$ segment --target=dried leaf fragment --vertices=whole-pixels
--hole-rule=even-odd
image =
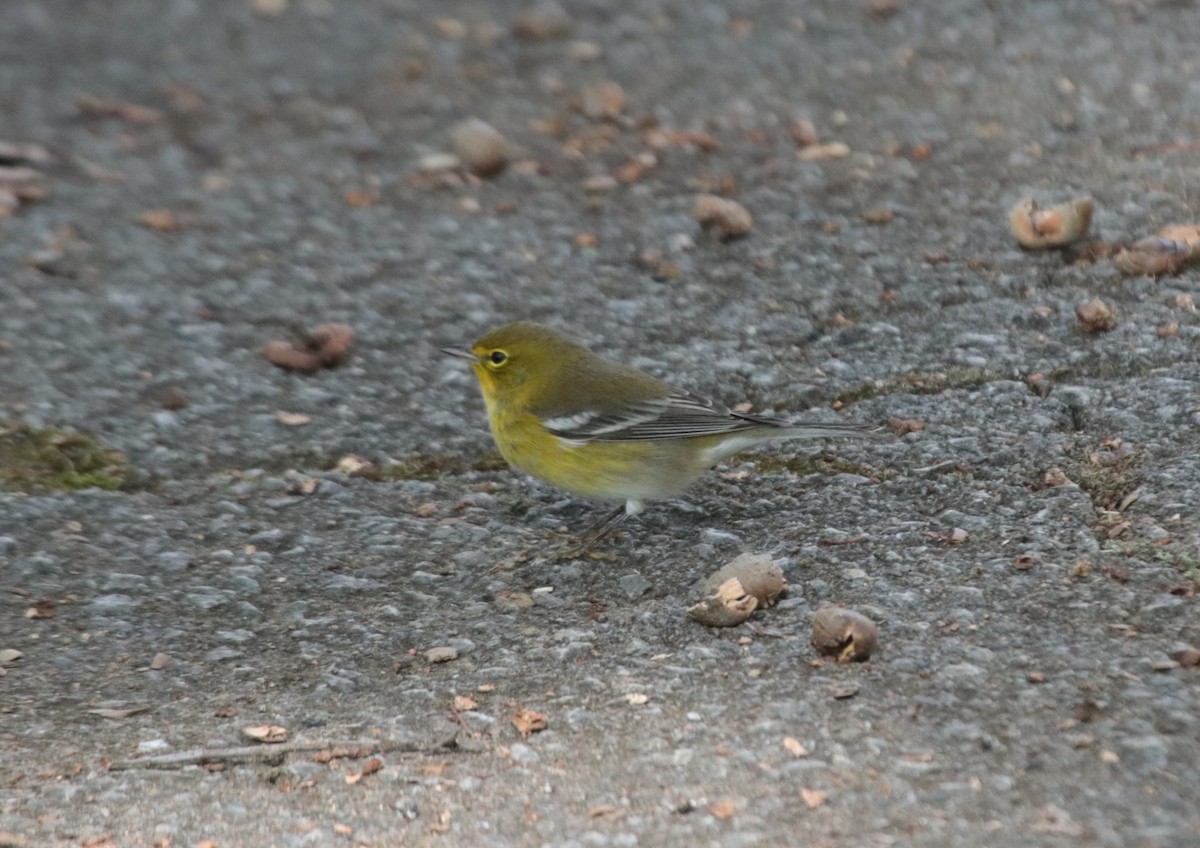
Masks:
[[[546,714],[522,708],[509,717],[511,722],[523,738],[527,738],[532,734],[547,729],[547,718]]]
[[[374,463],[360,456],[353,454],[347,454],[338,460],[334,470],[352,477],[370,477],[375,475],[378,470]]]
[[[758,608],[771,607],[787,587],[787,582],[780,568],[771,557],[759,554],[743,553],[706,578],[703,589],[714,594],[731,578],[735,578],[740,582],[743,592],[756,598]]]
[[[798,759],[807,758],[809,754],[808,750],[794,737],[788,736],[783,739],[783,744],[786,750]]]
[[[848,145],[842,142],[831,142],[827,143],[816,143],[803,147],[796,152],[797,159],[804,161],[812,161],[824,159],[837,159],[844,158],[850,155],[850,149]]]
[[[302,426],[311,422],[311,416],[301,413],[295,413],[282,410],[276,410],[275,415],[276,420],[281,424],[285,426]]]
[[[712,627],[729,627],[736,626],[748,619],[758,605],[758,600],[752,595],[747,594],[739,580],[735,577],[727,580],[718,588],[716,592],[690,608],[688,612],[690,617],[704,625]]]
[[[1072,818],[1067,811],[1052,804],[1048,804],[1041,809],[1030,827],[1034,831],[1070,837],[1081,837],[1084,833],[1084,828]]]
[[[814,810],[821,806],[827,801],[829,795],[828,791],[803,788],[800,790],[802,799],[807,809]]]
[[[1178,337],[1179,332],[1179,322],[1172,320],[1159,325],[1156,329],[1156,334],[1159,339],[1166,339]]]
[[[135,125],[148,125],[160,122],[164,115],[158,110],[130,103],[105,99],[85,94],[77,99],[76,105],[80,115],[86,118],[116,118]]]
[[[31,164],[36,165],[49,163],[52,158],[48,150],[43,146],[33,143],[19,143],[0,140],[0,164],[6,165],[21,164]]]
[[[1011,209],[1009,215],[1010,231],[1021,247],[1028,249],[1043,249],[1068,245],[1085,237],[1089,231],[1095,203],[1090,197],[1083,197],[1042,210],[1033,198],[1027,198],[1020,201]]]
[[[723,821],[730,820],[736,811],[736,802],[729,800],[723,800],[721,801],[715,801],[708,804],[708,811],[717,819]]]
[[[343,200],[348,206],[356,208],[368,208],[373,206],[379,202],[380,196],[378,192],[372,189],[350,189],[343,192]]]
[[[113,720],[120,720],[144,713],[149,712],[149,707],[141,706],[142,707],[122,708],[101,708],[89,710],[90,714]]]
[[[894,211],[887,207],[881,207],[865,211],[861,215],[862,220],[866,223],[874,225],[883,225],[891,222],[894,218]]]
[[[842,607],[824,607],[813,615],[811,643],[820,655],[836,657],[839,663],[867,661],[873,651],[878,633],[877,626],[867,617],[856,611]]]
[[[924,535],[940,544],[951,545],[964,544],[969,537],[969,533],[963,528],[956,527],[949,530],[942,530],[926,531]]]
[[[753,227],[753,220],[749,212],[740,203],[710,194],[703,194],[696,198],[693,209],[693,215],[704,229],[714,232],[718,239],[723,242],[741,237],[750,232]]]
[[[1109,305],[1099,298],[1094,298],[1076,307],[1076,313],[1077,322],[1082,331],[1088,333],[1096,333],[1110,331],[1116,326],[1115,313]]]
[[[257,725],[242,727],[241,732],[247,738],[260,743],[273,744],[286,742],[290,735],[286,728],[276,725]]]
[[[250,0],[249,4],[251,11],[255,14],[265,18],[277,17],[285,12],[289,4],[289,0]]]
[[[847,682],[837,683],[830,687],[829,693],[834,699],[841,700],[845,700],[856,696],[860,690],[860,684],[854,681],[845,681]]]
[[[458,659],[459,652],[452,646],[439,646],[425,651],[424,657],[428,663],[438,664],[447,662]]]
[[[1194,259],[1200,251],[1200,225],[1191,224],[1185,225],[1167,225],[1160,229],[1156,235],[1160,238],[1185,245],[1191,252]]]
[[[345,781],[347,785],[356,785],[362,778],[380,771],[383,767],[383,763],[381,759],[377,757],[372,757],[363,764],[363,768],[358,772],[345,775]]]
[[[1036,554],[1030,553],[1023,553],[1014,558],[1013,563],[1013,568],[1019,571],[1026,571],[1030,570],[1036,566],[1039,560]]]
[[[45,599],[38,599],[34,604],[27,608],[24,614],[25,618],[33,620],[47,620],[55,618],[56,614],[56,605],[53,600]]]
[[[889,430],[895,435],[899,437],[904,436],[910,433],[923,431],[926,425],[925,421],[921,419],[911,418],[890,418],[887,425]]]
[[[33,168],[0,165],[0,218],[11,216],[23,204],[41,200],[48,196],[48,190],[37,181],[41,179],[41,173]]]
[[[1045,472],[1042,482],[1043,487],[1048,488],[1071,485],[1073,483],[1059,467],[1054,467]]]
[[[163,208],[145,210],[137,215],[137,221],[148,228],[161,232],[175,232],[182,227],[181,221],[172,210]]]
[[[439,36],[450,39],[459,40],[466,37],[468,30],[466,24],[456,18],[444,17],[437,17],[432,20],[433,28]]]

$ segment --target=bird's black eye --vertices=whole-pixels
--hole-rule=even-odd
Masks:
[[[504,351],[498,350],[493,350],[488,357],[490,363],[497,366],[504,364],[507,360],[508,356]]]

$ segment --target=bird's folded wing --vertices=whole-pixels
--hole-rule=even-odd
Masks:
[[[780,426],[778,421],[738,416],[709,398],[675,389],[670,395],[633,402],[615,410],[597,411],[585,410],[575,413],[542,418],[542,425],[559,438],[575,441],[611,441],[667,439],[726,434],[764,426]]]

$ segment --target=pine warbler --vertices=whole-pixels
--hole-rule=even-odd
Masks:
[[[470,350],[444,348],[441,352],[469,361],[480,383],[494,440],[505,460],[514,467],[578,496],[624,504],[593,528],[599,530],[616,519],[642,512],[646,500],[666,498],[680,493],[715,464],[746,449],[772,440],[865,435],[870,429],[847,423],[798,423],[734,412],[710,399],[671,386],[632,367],[604,359],[557,330],[533,322],[514,322],[495,328],[476,341]]]

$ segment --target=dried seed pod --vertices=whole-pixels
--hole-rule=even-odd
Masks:
[[[749,212],[740,203],[710,194],[703,194],[696,198],[693,212],[694,216],[704,229],[713,231],[719,240],[728,241],[746,235],[753,228],[753,220]]]
[[[1080,329],[1087,333],[1096,333],[1112,330],[1116,325],[1115,315],[1111,307],[1099,298],[1095,298],[1079,305],[1076,309],[1076,316]]]
[[[1022,199],[1010,210],[1009,218],[1011,234],[1024,249],[1042,249],[1065,246],[1086,237],[1089,231],[1095,203],[1090,197],[1083,197],[1042,210],[1033,198]]]
[[[731,578],[736,578],[741,585],[744,593],[756,598],[758,607],[768,607],[773,605],[779,596],[788,586],[780,567],[768,556],[748,553],[743,553],[709,576],[704,582],[704,589],[709,592],[715,592]]]
[[[263,353],[266,359],[275,365],[284,369],[308,373],[317,371],[322,367],[320,358],[315,352],[299,349],[290,342],[282,340],[273,340],[265,345]]]
[[[348,325],[339,323],[330,323],[317,326],[311,332],[309,338],[306,342],[307,346],[319,354],[322,364],[328,367],[334,367],[344,363],[348,358],[350,345],[355,335],[353,328]]]
[[[876,625],[867,617],[853,610],[840,607],[824,607],[813,615],[813,633],[810,644],[822,655],[836,657],[839,663],[854,661],[862,662],[868,659],[875,645],[878,631]]]
[[[477,118],[471,118],[456,125],[451,132],[451,138],[456,154],[469,171],[479,177],[493,176],[503,170],[507,163],[507,141],[501,133],[489,124]]]
[[[712,627],[729,627],[736,626],[748,619],[758,605],[757,598],[746,593],[738,578],[730,578],[718,588],[716,592],[690,608],[688,612],[690,617],[704,625]]]
[[[282,340],[271,341],[264,348],[264,355],[270,362],[284,369],[305,372],[313,372],[322,368],[332,368],[344,363],[349,358],[349,348],[355,334],[353,328],[346,324],[331,323],[320,325],[312,329],[301,345]]]
[[[1141,239],[1117,253],[1113,261],[1115,266],[1125,274],[1156,276],[1177,273],[1196,257],[1200,252],[1194,253],[1194,249],[1187,241],[1169,238],[1158,235]]]

